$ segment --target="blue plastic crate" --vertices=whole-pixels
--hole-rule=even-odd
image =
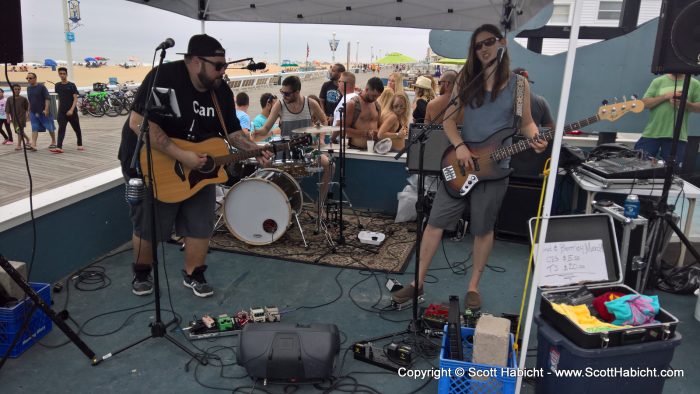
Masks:
[[[32,300],[28,298],[12,308],[0,308],[0,357],[3,356],[13,341],[17,332],[21,329],[25,319],[25,314],[31,310],[34,304]],[[37,341],[46,335],[52,328],[52,321],[41,309],[37,308],[31,317],[28,328],[22,336],[21,340],[17,343],[10,354],[10,357],[17,357]],[[50,305],[51,299],[50,285],[43,283],[30,283],[33,290],[37,292],[47,305]]]
[[[513,348],[513,335],[510,334],[508,362],[508,367],[494,366],[474,363],[470,362],[472,355],[472,345],[471,340],[474,334],[474,328],[461,327],[461,334],[463,349],[464,362],[445,358],[450,349],[446,327],[443,337],[442,347],[440,355],[440,367],[442,371],[451,370],[451,376],[444,376],[439,379],[438,394],[476,394],[515,393],[516,379],[515,374],[517,367],[515,355]],[[470,376],[469,371],[495,371],[495,375],[491,372],[488,377],[479,377],[474,374]],[[459,368],[465,371],[464,376],[457,377],[454,371]],[[508,370],[512,373],[509,377]]]

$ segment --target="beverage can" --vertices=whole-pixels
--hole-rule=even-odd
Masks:
[[[633,194],[629,194],[624,203],[624,216],[632,219],[637,218],[639,213],[640,207],[640,202],[638,196]]]

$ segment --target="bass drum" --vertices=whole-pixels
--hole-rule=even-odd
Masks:
[[[288,174],[277,169],[262,169],[232,186],[224,198],[224,218],[229,231],[238,239],[250,245],[264,245],[273,243],[281,237],[292,223],[293,215],[301,212],[303,201],[302,191],[295,179]]]

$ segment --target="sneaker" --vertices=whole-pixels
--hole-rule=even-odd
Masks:
[[[205,265],[195,268],[192,274],[188,275],[185,270],[182,270],[183,280],[183,285],[189,288],[191,288],[194,294],[199,297],[208,297],[213,295],[213,289],[211,285],[209,285],[204,277],[204,273],[208,267]]]
[[[3,143],[3,145],[14,145],[14,142],[9,140],[5,140]]]
[[[142,296],[151,294],[153,291],[153,279],[151,275],[151,269],[149,265],[147,269],[138,269],[133,265],[134,276],[132,282],[132,292],[136,295]]]
[[[409,285],[402,288],[397,291],[392,293],[392,300],[398,304],[402,304],[412,299],[414,295],[414,285]],[[424,288],[420,288],[417,295],[421,296],[424,295]]]

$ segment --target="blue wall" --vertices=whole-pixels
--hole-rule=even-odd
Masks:
[[[30,279],[31,281],[52,283],[92,262],[97,257],[103,255],[131,239],[131,224],[128,213],[128,207],[124,200],[124,186],[119,186],[36,219],[37,232],[36,239],[36,255]],[[28,222],[1,233],[0,234],[0,253],[10,260],[30,262],[32,249],[32,223]]]
[[[594,115],[604,99],[611,101],[616,97],[621,101],[624,94],[629,99],[630,95],[636,94],[641,98],[652,80],[656,77],[650,70],[658,23],[658,17],[638,27],[635,31],[623,36],[583,47],[577,49],[571,91],[565,123],[571,123]],[[512,68],[523,67],[528,70],[531,79],[536,82],[530,87],[537,93],[544,96],[549,102],[554,116],[556,117],[559,105],[566,56],[566,52],[551,56],[542,55],[532,52],[512,40],[519,32],[510,33],[508,47]],[[432,30],[430,34],[430,47],[440,55],[452,58],[465,58],[471,33],[465,32]],[[638,114],[627,114],[615,123],[603,121],[584,129],[588,131],[631,132],[641,132],[647,122],[648,110]],[[700,121],[697,113],[693,113],[689,120],[689,135],[700,135]]]
[[[408,175],[405,162],[389,162],[347,158],[346,163],[346,185],[344,189],[354,207],[367,209],[394,215],[397,210],[397,193],[404,189]],[[315,199],[317,195],[317,177],[303,178],[300,183],[303,189]],[[337,199],[337,185],[334,189],[334,199]],[[336,170],[336,182],[338,177],[338,170]]]

